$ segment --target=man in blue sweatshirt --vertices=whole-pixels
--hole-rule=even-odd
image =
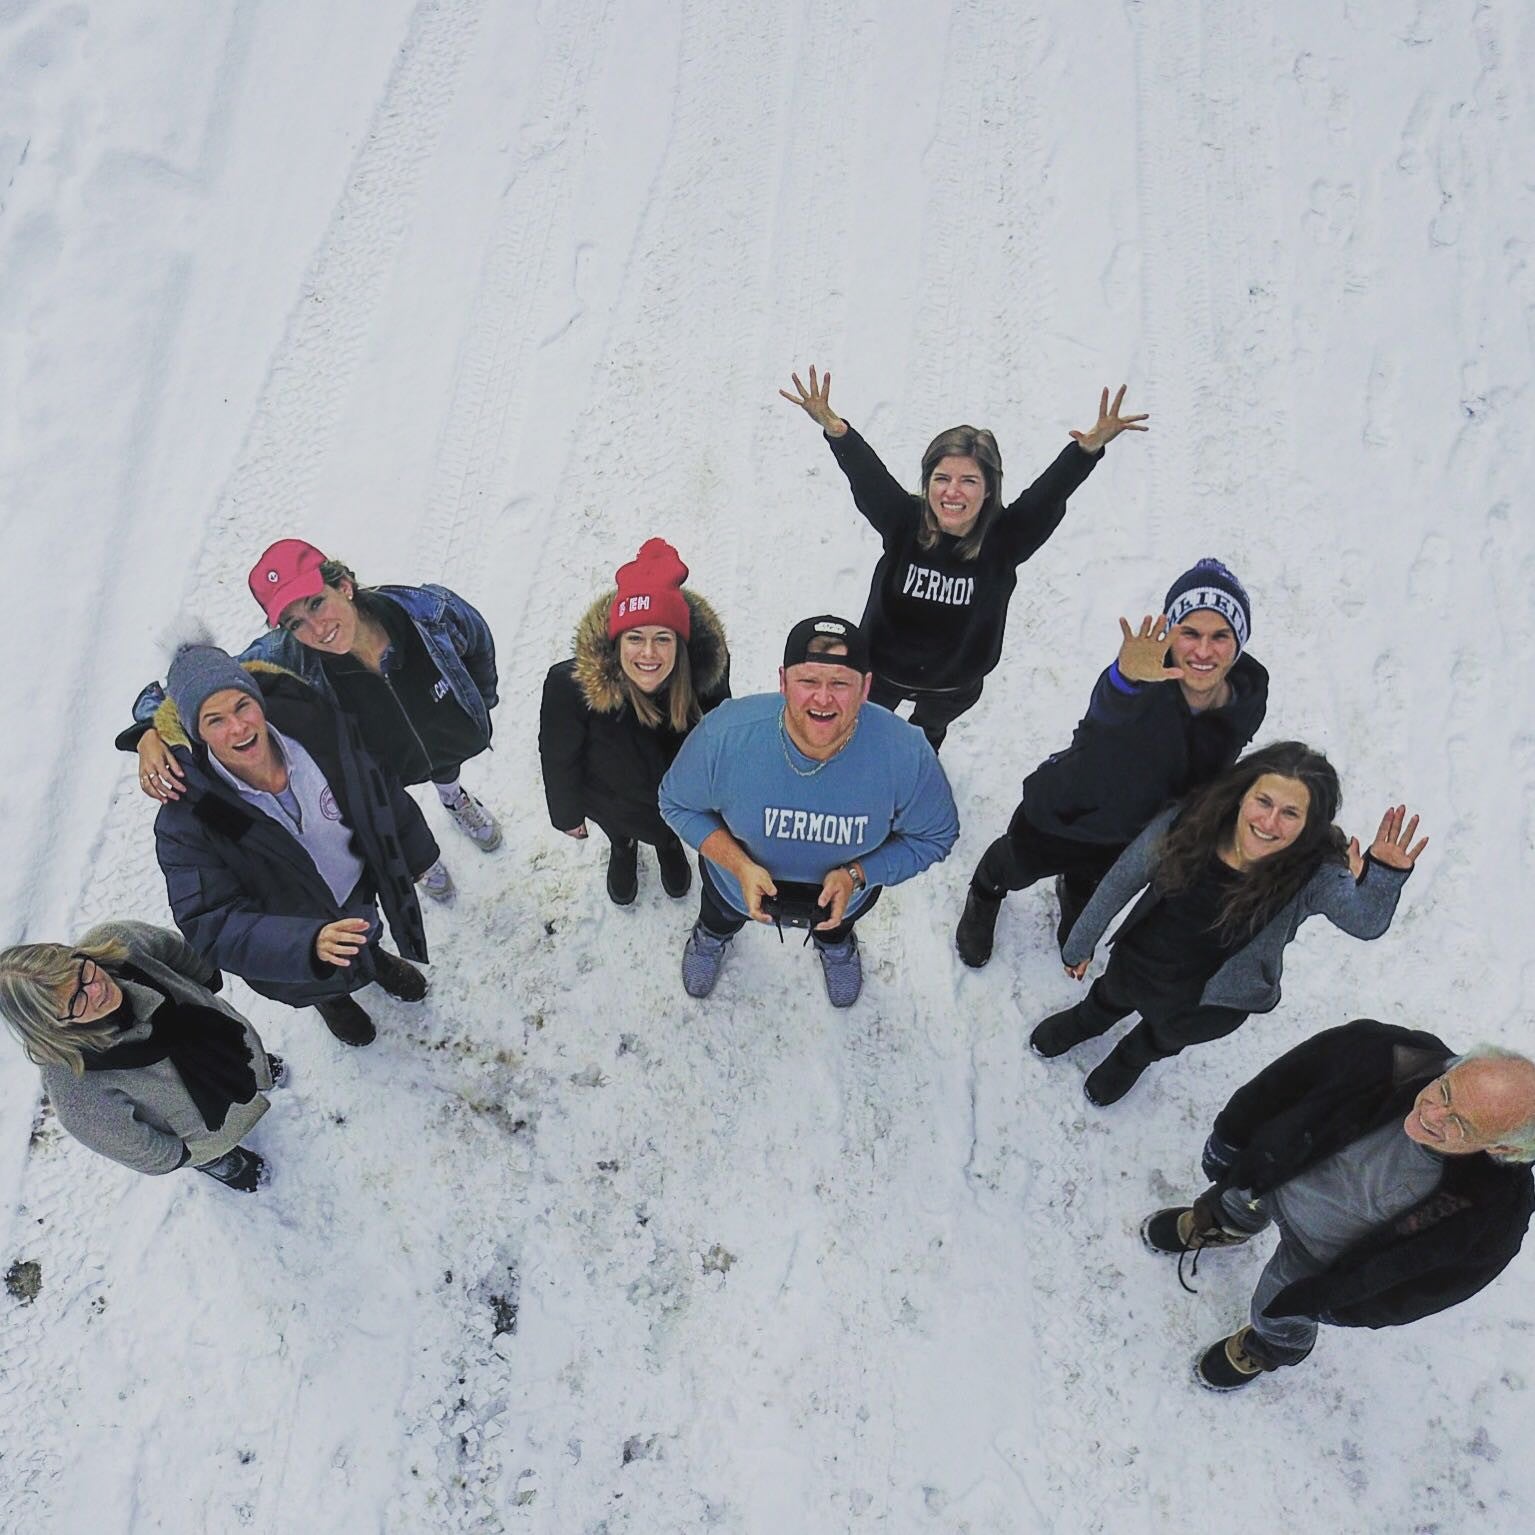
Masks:
[[[692,731],[660,786],[660,811],[669,828],[701,853],[701,913],[683,953],[683,982],[688,995],[705,998],[714,987],[730,941],[748,920],[809,922],[833,1006],[850,1007],[861,991],[862,971],[853,924],[875,904],[882,886],[900,883],[947,856],[958,836],[958,816],[944,772],[921,731],[867,700],[872,676],[866,639],[854,624],[825,614],[796,623],[786,643],[778,693],[751,696],[722,703]]]

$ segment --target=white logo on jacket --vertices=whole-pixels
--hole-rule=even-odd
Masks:
[[[842,815],[782,807],[766,806],[763,810],[765,835],[783,840],[818,842],[840,846],[861,845],[865,840],[870,819],[868,815]]]
[[[969,605],[972,600],[975,582],[973,577],[947,576],[938,571],[912,564],[907,567],[902,590],[904,595],[956,606]]]

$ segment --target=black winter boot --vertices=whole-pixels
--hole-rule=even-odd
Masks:
[[[241,1146],[236,1146],[215,1160],[196,1166],[198,1171],[231,1188],[241,1192],[254,1192],[263,1180],[266,1164],[259,1155]]]
[[[631,838],[614,838],[610,844],[606,882],[607,894],[616,905],[625,906],[633,903],[637,894],[637,842]]]
[[[1106,1107],[1122,1099],[1133,1087],[1147,1067],[1157,1058],[1152,1049],[1144,1025],[1137,1025],[1084,1080],[1084,1092],[1089,1101],[1100,1107]]]
[[[656,852],[662,886],[668,896],[675,899],[685,896],[691,888],[692,870],[686,847],[678,838],[669,842],[656,845]]]
[[[412,964],[380,947],[375,952],[375,971],[378,984],[390,997],[409,1002],[418,1002],[425,997],[428,987],[426,976]]]
[[[1196,1362],[1195,1377],[1199,1384],[1212,1391],[1227,1392],[1238,1390],[1250,1384],[1273,1366],[1258,1358],[1249,1348],[1255,1343],[1252,1325],[1245,1325],[1232,1335],[1211,1345]]]
[[[964,963],[973,968],[985,967],[993,953],[995,927],[1002,902],[1001,895],[994,896],[981,890],[972,882],[968,892],[965,907],[956,929],[955,940],[958,953]]]
[[[1046,1018],[1031,1032],[1030,1045],[1035,1053],[1046,1059],[1053,1059],[1088,1039],[1100,1036],[1120,1020],[1099,1008],[1090,992],[1071,1008],[1060,1011]]]
[[[376,1029],[368,1013],[349,996],[315,1003],[316,1008],[333,1036],[345,1044],[361,1047],[372,1043],[376,1036]]]

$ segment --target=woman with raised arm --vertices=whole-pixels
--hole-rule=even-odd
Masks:
[[[919,493],[904,489],[857,432],[829,404],[830,377],[810,368],[808,390],[795,373],[792,392],[778,391],[820,426],[850,486],[856,506],[884,543],[859,627],[868,639],[875,671],[869,701],[893,709],[904,700],[915,700],[911,719],[939,750],[950,723],[977,703],[986,677],[1000,661],[1009,602],[1017,585],[1017,568],[1041,547],[1063,519],[1068,498],[1094,468],[1106,445],[1124,431],[1145,431],[1146,415],[1121,416],[1123,385],[1111,402],[1104,388],[1097,423],[1087,432],[1072,431],[1072,441],[1042,475],[1010,504],[1002,504],[1002,459],[992,432],[962,424],[934,437],[922,456]]]
[[[37,1065],[59,1124],[84,1146],[137,1172],[159,1176],[189,1166],[241,1193],[257,1189],[265,1164],[258,1154],[239,1144],[270,1106],[265,1094],[284,1079],[282,1061],[267,1054],[251,1025],[221,996],[222,973],[174,932],[135,921],[113,921],[92,928],[75,946],[35,942],[0,952],[0,1010],[32,1063]]]
[[[1253,751],[1211,782],[1152,819],[1105,876],[1066,940],[1063,956],[1069,974],[1080,980],[1110,919],[1140,891],[1140,897],[1117,931],[1108,967],[1081,1002],[1040,1022],[1029,1039],[1035,1053],[1051,1059],[1110,1029],[1133,1011],[1142,1019],[1084,1081],[1085,1096],[1101,1107],[1123,1098],[1151,1063],[1235,1031],[1252,1012],[1270,1012],[1279,1002],[1284,950],[1307,918],[1318,913],[1352,936],[1373,940],[1389,927],[1404,884],[1428,839],[1415,839],[1419,820],[1402,806],[1388,808],[1366,853],[1333,823],[1342,799],[1336,772],[1324,756],[1299,742],[1282,742]]]
[[[573,656],[552,666],[545,680],[540,716],[539,749],[551,825],[577,841],[587,838],[589,819],[609,838],[606,892],[616,905],[632,904],[638,889],[638,843],[655,848],[663,889],[675,899],[688,893],[692,871],[684,844],[662,821],[658,806],[659,785],[685,739],[704,714],[729,697],[729,655],[722,624],[709,603],[683,585],[689,572],[670,543],[653,537],[616,574],[617,588],[604,593],[586,610],[575,631]]]
[[[440,585],[362,587],[351,569],[301,539],[283,539],[270,546],[251,568],[247,584],[270,625],[237,659],[269,662],[294,673],[356,719],[368,750],[407,786],[430,780],[456,826],[483,852],[492,852],[502,841],[496,817],[459,782],[462,763],[483,753],[491,742],[490,713],[498,702],[494,640],[482,614],[456,593]],[[163,804],[179,798],[185,789],[179,762],[152,726],[154,715],[166,695],[157,682],[143,689],[134,707],[135,726],[117,738],[121,749],[137,749],[142,792]],[[440,859],[418,879],[424,893],[445,902],[455,891],[450,874]]]

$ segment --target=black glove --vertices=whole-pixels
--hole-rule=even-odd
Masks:
[[[1234,1164],[1238,1151],[1220,1139],[1216,1132],[1212,1129],[1203,1149],[1201,1157],[1201,1169],[1212,1184],[1220,1184]]]
[[[254,1192],[261,1181],[265,1168],[264,1160],[257,1154],[241,1146],[237,1146],[212,1162],[199,1165],[197,1170],[233,1189],[243,1192]]]
[[[222,990],[224,983],[223,973],[219,968],[215,967],[210,978],[206,984],[205,989],[212,993],[217,993]]]

